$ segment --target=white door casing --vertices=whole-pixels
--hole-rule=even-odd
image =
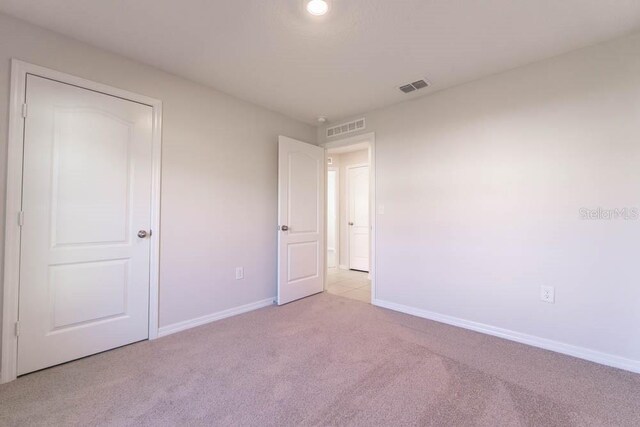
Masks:
[[[325,250],[324,218],[325,214],[325,152],[323,148],[282,136],[279,136],[278,200],[278,278],[277,303],[281,305],[323,291],[324,286]]]
[[[368,163],[369,169],[369,197],[370,239],[369,274],[371,282],[371,288],[372,304],[376,305],[377,297],[377,278],[376,255],[376,231],[377,217],[376,212],[380,215],[384,215],[384,206],[376,204],[376,152],[375,133],[371,132],[350,137],[334,140],[321,144],[322,147],[329,150],[351,146],[359,145],[365,142],[369,144],[369,158]]]
[[[348,222],[349,228],[349,269],[369,272],[370,232],[369,218],[370,214],[369,199],[369,166],[365,165],[361,166],[348,167],[348,192],[349,214]]]
[[[339,192],[338,169],[330,167],[327,172],[327,268],[337,268],[339,261],[339,234],[338,230],[339,226]]]

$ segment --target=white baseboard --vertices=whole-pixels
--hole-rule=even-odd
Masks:
[[[275,297],[263,300],[236,307],[211,314],[165,326],[159,328],[158,337],[166,336],[178,332],[226,318],[269,306],[274,304]]]
[[[345,265],[339,265],[339,269],[345,270],[349,270],[349,267]]]
[[[585,348],[522,333],[489,325],[437,313],[374,298],[373,305],[443,323],[521,343],[605,365],[633,372],[640,373],[640,361],[625,358]]]

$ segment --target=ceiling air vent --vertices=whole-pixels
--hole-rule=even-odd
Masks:
[[[362,130],[366,128],[365,118],[361,118],[350,122],[335,126],[327,128],[326,133],[326,137],[333,137],[350,133]]]
[[[418,81],[400,86],[399,89],[400,90],[405,93],[410,93],[417,90],[425,88],[429,86],[429,83],[425,80],[418,80]]]

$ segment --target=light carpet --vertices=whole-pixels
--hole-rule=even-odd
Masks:
[[[640,425],[640,376],[562,355],[371,306],[361,302],[323,293],[282,307],[270,307],[155,340],[138,343],[25,376],[12,383],[0,386],[0,426],[42,425],[123,425],[326,426],[349,425],[502,426]]]

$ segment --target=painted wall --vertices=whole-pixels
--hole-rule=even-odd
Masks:
[[[640,220],[582,220],[580,209],[640,208],[640,34],[547,60],[367,114],[367,131],[376,133],[376,159],[377,205],[383,205],[386,213],[377,216],[377,298],[390,303],[564,343],[640,366]],[[556,304],[540,302],[540,285],[555,286]],[[324,129],[318,129],[318,139],[323,142]]]
[[[369,154],[367,149],[340,154],[329,154],[339,166],[339,239],[340,243],[339,250],[339,266],[345,268],[349,268],[349,213],[347,180],[348,172],[347,168],[354,165],[368,164],[369,160]]]
[[[15,58],[163,100],[163,135],[160,284],[160,325],[165,326],[273,297],[276,291],[277,161],[277,135],[281,134],[315,143],[315,128],[231,97],[217,91],[92,47],[0,14],[0,206],[3,206],[0,221],[4,226],[4,195],[5,191],[10,59]],[[235,266],[245,267],[245,280],[235,281]],[[2,226],[0,241],[4,243]]]

